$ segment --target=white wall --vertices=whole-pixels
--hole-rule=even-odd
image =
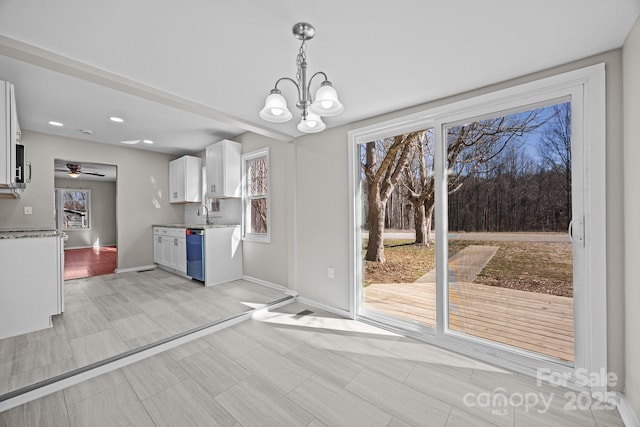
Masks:
[[[82,175],[77,178],[54,178],[54,188],[83,189],[91,190],[90,205],[90,230],[67,230],[68,239],[65,244],[65,248],[73,248],[93,246],[97,244],[101,246],[115,245],[117,225],[116,218],[116,182],[108,182],[82,179]]]
[[[252,133],[247,133],[233,139],[234,141],[241,142],[243,154],[266,147],[270,148],[270,177],[271,243],[243,241],[243,271],[244,275],[282,286],[294,289],[289,283],[288,277],[290,252],[292,248],[288,245],[290,236],[293,231],[292,222],[289,212],[289,208],[294,202],[288,196],[287,192],[290,179],[287,172],[288,168],[287,154],[292,148],[290,143],[278,141]]]
[[[325,131],[319,134],[307,135],[295,140],[297,162],[295,180],[297,188],[296,194],[297,224],[296,230],[297,260],[295,267],[295,282],[301,296],[343,310],[349,310],[349,291],[348,214],[349,210],[348,185],[347,132],[360,127],[454,101],[500,89],[601,62],[606,62],[607,118],[606,160],[607,164],[607,301],[608,361],[610,370],[617,373],[620,379],[624,377],[623,342],[624,314],[621,308],[624,304],[623,273],[623,196],[620,190],[623,184],[622,91],[622,75],[621,50],[607,53],[496,85],[446,99]],[[328,266],[335,267],[335,279],[327,278]],[[619,391],[623,385],[621,380],[617,387]]]
[[[183,221],[183,209],[181,205],[171,205],[168,201],[169,161],[172,157],[165,154],[45,134],[24,130],[22,141],[26,147],[28,160],[32,163],[33,173],[32,180],[21,199],[0,199],[0,228],[6,229],[27,228],[55,228],[53,212],[54,204],[54,158],[72,158],[82,162],[104,163],[116,165],[118,169],[117,192],[117,215],[118,269],[124,269],[150,265],[153,263],[152,224],[163,223],[177,223]],[[33,206],[33,215],[23,215],[23,206]]]
[[[624,125],[624,227],[625,231],[624,240],[625,249],[624,258],[625,306],[625,360],[626,366],[625,395],[636,415],[640,420],[640,334],[638,330],[640,322],[640,246],[640,194],[637,187],[640,180],[640,168],[637,163],[640,158],[640,79],[640,18],[628,36],[623,47]]]

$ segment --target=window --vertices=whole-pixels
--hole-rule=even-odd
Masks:
[[[90,190],[70,189],[56,189],[57,218],[57,228],[65,230],[86,230],[90,229]]]
[[[243,194],[243,239],[264,242],[270,242],[270,207],[269,199],[270,189],[269,170],[270,166],[269,161],[269,149],[265,148],[250,153],[244,154],[242,158]]]

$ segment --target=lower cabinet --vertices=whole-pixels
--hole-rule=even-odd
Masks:
[[[240,279],[242,275],[242,248],[241,229],[239,225],[230,225],[228,226],[209,226],[205,229],[204,238],[204,285],[209,286]],[[161,266],[183,274],[187,274],[186,228],[180,228],[153,226],[153,246],[154,262]]]
[[[205,229],[205,286],[215,285],[235,280],[241,279],[243,274],[242,263],[243,252],[241,234],[241,227],[238,225],[234,226],[222,226]]]
[[[33,237],[0,239],[0,339],[27,333],[51,327],[52,325],[51,317],[63,311],[63,267],[61,255],[62,241],[60,236],[48,236],[46,237]]]
[[[186,228],[153,227],[153,235],[154,243],[153,248],[154,258],[154,262],[160,265],[177,271],[186,274]]]

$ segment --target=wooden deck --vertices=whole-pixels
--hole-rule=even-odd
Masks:
[[[460,331],[464,333],[569,361],[574,360],[573,299],[569,298],[464,282],[450,284],[450,316],[449,323],[452,330]],[[402,283],[400,284],[373,284],[364,288],[364,307],[386,314],[435,327],[435,283]]]

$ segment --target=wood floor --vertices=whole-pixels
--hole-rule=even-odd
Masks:
[[[53,328],[0,340],[0,395],[8,392],[150,343],[232,315],[240,313],[283,297],[283,293],[274,289],[244,281],[237,281],[215,286],[205,287],[200,283],[180,277],[157,268],[151,271],[114,274],[75,280],[65,281],[65,313],[53,317]]]
[[[114,246],[103,246],[98,248],[89,248],[65,249],[64,254],[64,280],[83,278],[111,274],[117,269],[117,248]]]
[[[573,299],[569,298],[470,283],[462,282],[450,284],[449,319],[450,329],[568,361],[574,360]],[[406,283],[402,284],[375,284],[367,286],[364,290],[364,306],[382,313],[431,326],[435,326],[436,290],[435,283]]]
[[[555,426],[572,427],[623,426],[617,410],[566,409],[576,397],[567,390],[546,385],[537,386],[535,379],[505,371],[417,341],[294,303],[175,348],[10,410],[0,413],[0,426],[25,427],[107,426],[124,425],[144,426],[311,427],[414,427]],[[527,407],[515,398],[503,406],[489,402],[496,393],[512,396],[543,396],[548,405],[539,402]]]

